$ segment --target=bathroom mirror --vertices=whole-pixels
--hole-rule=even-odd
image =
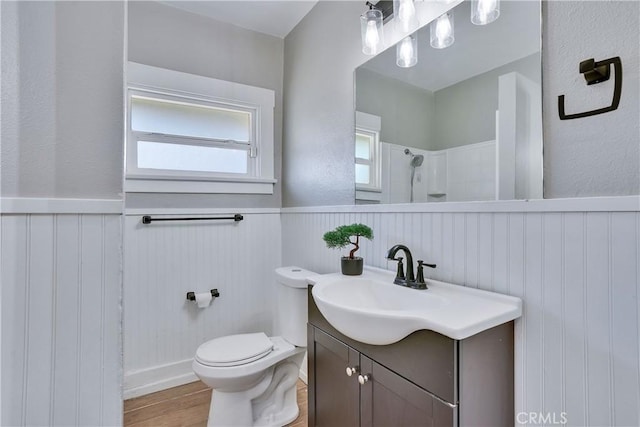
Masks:
[[[440,50],[430,46],[430,23],[415,32],[418,56],[416,65],[408,68],[398,67],[396,45],[374,57],[355,70],[356,148],[356,203],[393,203],[527,199],[542,198],[542,99],[541,76],[541,1],[501,1],[499,18],[488,25],[473,25],[470,19],[471,1],[464,1],[452,9],[454,43]]]

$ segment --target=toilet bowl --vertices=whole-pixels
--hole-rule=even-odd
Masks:
[[[269,337],[264,332],[231,335],[213,339],[202,344],[196,352],[192,366],[194,373],[213,390],[207,426],[282,426],[296,419],[299,413],[296,396],[296,384],[306,348],[306,324],[307,320],[306,299],[307,278],[315,273],[295,267],[283,267],[276,270],[279,328],[282,335]]]

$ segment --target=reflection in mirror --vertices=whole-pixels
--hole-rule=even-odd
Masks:
[[[396,47],[391,47],[355,70],[356,100],[356,203],[390,203],[526,199],[542,198],[541,14],[539,1],[502,1],[499,19],[490,24],[480,26],[470,23],[470,1],[464,1],[449,12],[455,17],[454,43],[445,49],[431,48],[429,24],[416,32],[418,43],[418,60],[415,66],[405,69],[396,65]],[[423,162],[416,161],[416,156],[423,156]]]

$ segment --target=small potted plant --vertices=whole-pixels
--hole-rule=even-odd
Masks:
[[[343,275],[358,275],[362,274],[363,268],[363,258],[354,256],[355,252],[359,250],[359,238],[363,237],[370,240],[373,239],[373,233],[370,227],[359,223],[354,224],[339,226],[334,230],[324,234],[323,239],[329,248],[343,248],[349,245],[355,246],[350,251],[348,256],[341,257],[341,270]]]

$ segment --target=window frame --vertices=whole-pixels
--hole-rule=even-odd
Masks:
[[[125,192],[199,193],[258,194],[273,194],[274,180],[274,115],[275,93],[271,90],[129,62],[126,95],[125,170]],[[138,131],[133,130],[131,124],[131,102],[134,97],[163,101],[246,112],[250,113],[250,141],[247,142]],[[212,172],[141,168],[137,166],[137,141],[166,142],[179,145],[204,146],[247,150],[247,173]]]

